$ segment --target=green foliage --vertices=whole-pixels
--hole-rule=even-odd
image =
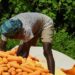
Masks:
[[[4,3],[6,1],[2,0],[0,2],[1,3],[2,2],[4,2],[2,3],[7,5],[6,9],[9,9],[7,10],[3,9],[6,7],[1,6],[1,11],[2,11],[1,15],[2,15],[0,24],[5,20],[8,18],[9,18],[19,13],[24,12],[32,11],[33,12],[40,12],[45,14],[53,18],[55,24],[56,30],[59,30],[59,28],[66,27],[66,31],[67,31],[72,34],[74,34],[74,32],[75,32],[73,28],[75,28],[75,24],[74,19],[75,21],[75,14],[74,16],[75,11],[74,13],[75,3],[75,1],[73,0],[8,0],[8,2],[6,3]],[[60,14],[57,14],[58,13]],[[61,17],[62,16],[64,17]]]
[[[20,41],[18,40],[11,39],[13,40],[9,39],[8,39],[7,43],[6,50],[9,50],[17,45],[19,45]]]
[[[67,34],[69,33],[64,31],[66,30],[63,29],[62,30],[58,30],[60,31],[58,32],[54,35],[53,48],[54,49],[64,53],[71,57],[75,59],[75,38],[73,38]]]

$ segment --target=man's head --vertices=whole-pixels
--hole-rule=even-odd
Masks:
[[[0,33],[7,36],[14,36],[17,32],[22,26],[22,24],[20,20],[19,19],[13,20],[15,19],[11,19],[6,21],[1,25],[0,29]]]

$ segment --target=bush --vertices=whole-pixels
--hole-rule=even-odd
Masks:
[[[8,39],[6,47],[6,50],[9,50],[17,45],[19,45],[20,41],[18,40],[11,39],[13,40],[9,39]]]
[[[68,35],[68,31],[67,33],[63,28],[62,30],[58,30],[60,31],[58,32],[54,35],[53,48],[54,49],[64,53],[71,57],[75,59],[75,39]]]

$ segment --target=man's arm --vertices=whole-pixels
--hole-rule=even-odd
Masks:
[[[27,43],[22,43],[24,44],[19,45],[19,47],[16,54],[18,55],[16,56],[21,56],[27,58],[29,54],[30,45],[27,41]]]
[[[7,38],[3,35],[1,35],[0,44],[0,50],[3,51],[5,50],[7,42]]]
[[[6,47],[7,41],[0,40],[0,51],[4,51]]]
[[[44,55],[46,58],[49,71],[54,74],[55,72],[55,62],[53,57],[52,50],[51,51],[52,46],[51,43],[45,42],[43,42]]]

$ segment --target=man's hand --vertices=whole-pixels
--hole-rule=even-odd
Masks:
[[[6,47],[7,41],[0,40],[0,51],[4,51]]]
[[[28,43],[24,43],[20,45],[18,49],[16,54],[18,55],[16,56],[21,56],[27,58],[29,54],[30,44]]]
[[[43,44],[44,51],[44,55],[46,58],[49,71],[54,75],[55,73],[55,64],[52,52],[51,47],[52,49],[51,43],[45,42]]]

